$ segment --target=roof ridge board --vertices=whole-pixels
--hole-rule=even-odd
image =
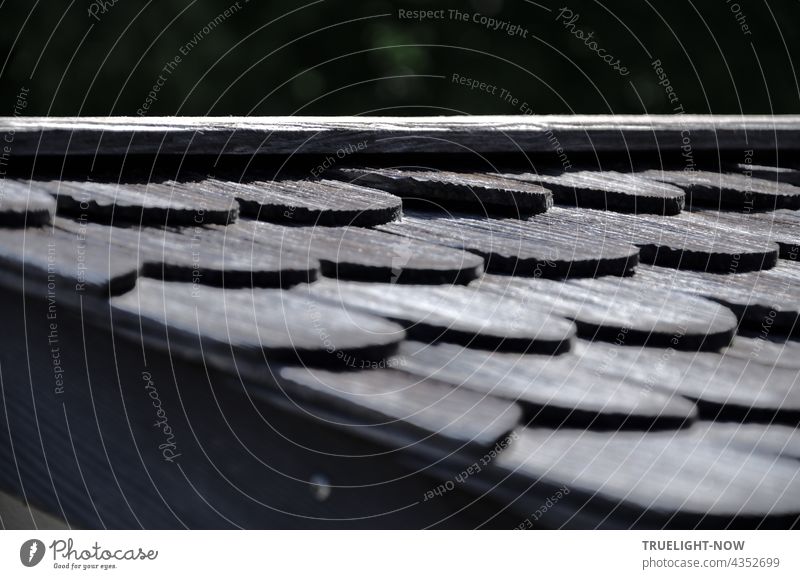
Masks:
[[[483,153],[550,152],[552,145],[545,136],[554,135],[566,152],[622,151],[680,149],[686,131],[692,132],[692,150],[800,149],[800,117],[787,115],[735,116],[695,115],[589,115],[560,116],[514,115],[508,116],[394,117],[119,117],[0,117],[0,130],[15,132],[16,155],[110,154],[114,155],[148,153],[251,155],[257,153],[293,155],[299,152],[329,154],[344,146],[362,143],[369,152],[462,152],[466,149]]]

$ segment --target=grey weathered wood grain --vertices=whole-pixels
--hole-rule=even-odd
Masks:
[[[755,233],[735,230],[683,215],[664,217],[644,215],[627,215],[606,211],[557,207],[543,215],[535,216],[526,221],[526,227],[543,235],[551,232],[562,237],[573,235],[592,240],[601,247],[608,243],[629,243],[637,246],[640,251],[639,260],[643,263],[653,264],[681,269],[720,272],[744,272],[771,268],[778,262],[779,246],[768,239],[761,238]]]
[[[47,181],[30,181],[30,188],[48,193],[56,198],[59,214],[86,220],[119,224],[129,223],[134,224],[171,225],[226,224],[237,219],[239,209],[233,197],[222,188],[214,189],[201,189],[196,182],[161,181],[116,183],[112,182],[78,181],[61,180]]]
[[[725,167],[732,172],[737,172],[759,179],[794,185],[800,185],[800,170],[784,166],[764,165],[759,165],[743,163]]]
[[[225,229],[205,226],[160,228],[154,227],[111,227],[100,224],[74,221],[62,218],[56,218],[54,227],[113,247],[115,255],[133,256],[141,263],[143,276],[159,279],[233,288],[242,287],[286,287],[315,280],[319,273],[319,262],[298,251],[265,248],[233,235],[227,235]]]
[[[717,527],[726,522],[748,526],[800,515],[800,462],[765,456],[758,456],[706,440],[695,430],[647,433],[625,431],[608,433],[567,430],[526,429],[515,444],[501,454],[497,461],[498,468],[535,481],[546,480],[570,489],[574,512],[580,509],[580,502],[604,501],[610,517],[631,517],[626,521],[633,526],[646,511],[664,517],[660,524],[671,523],[683,528],[706,524]]]
[[[547,189],[538,185],[496,175],[415,168],[340,168],[335,176],[347,181],[383,190],[402,197],[406,202],[423,202],[430,210],[431,206],[463,210],[484,215],[505,214],[519,217],[545,212],[552,204],[552,193]]]
[[[507,219],[478,218],[466,215],[445,215],[436,213],[407,211],[402,222],[379,227],[380,230],[411,238],[466,250],[484,257],[486,271],[528,277],[560,278],[571,277],[591,277],[599,275],[623,275],[629,273],[639,261],[639,250],[622,240],[610,239],[599,242],[596,238],[569,227],[540,227],[538,222]],[[536,217],[545,217],[548,213]]]
[[[49,195],[29,186],[27,183],[7,178],[4,174],[0,182],[0,227],[13,227],[36,226],[50,223],[55,212],[56,206],[55,200]]]
[[[778,367],[796,370],[800,371],[800,342],[793,340],[780,340],[778,336],[770,336],[769,332],[765,333],[759,332],[751,336],[737,335],[729,347],[722,352],[727,356],[740,358],[771,367]]]
[[[613,356],[614,364],[607,371],[613,375],[626,376],[630,372],[637,372],[646,387],[644,392],[665,391],[686,397],[697,404],[701,417],[710,420],[796,425],[800,419],[800,375],[796,370],[755,363],[743,358],[713,352],[691,353],[670,349],[625,347],[581,342],[579,348],[594,351],[596,357]]]
[[[0,261],[6,282],[19,288],[37,292],[50,298],[54,304],[60,300],[83,294],[102,298],[127,291],[134,286],[139,272],[139,262],[133,255],[114,255],[108,243],[101,240],[84,238],[79,232],[70,233],[48,226],[34,228],[20,229],[0,229]],[[20,283],[18,278],[8,276],[22,276],[26,282]]]
[[[767,271],[733,274],[721,274],[672,270],[655,266],[640,265],[631,283],[642,282],[662,288],[669,288],[683,292],[707,297],[728,307],[736,314],[742,324],[752,331],[764,332],[772,336],[798,335],[800,328],[798,321],[800,314],[800,297],[795,289],[800,285],[800,268],[796,262],[781,260],[777,266]]]
[[[208,179],[198,185],[204,190],[223,190],[234,196],[240,204],[242,215],[261,220],[291,224],[307,224],[327,226],[371,226],[390,222],[399,219],[402,214],[402,203],[397,197],[381,191],[333,180],[283,180],[239,182]]]
[[[310,296],[278,289],[223,289],[185,283],[165,282],[141,278],[134,290],[112,300],[117,327],[130,333],[138,333],[141,325],[149,335],[168,330],[171,350],[181,349],[184,354],[196,359],[220,360],[230,368],[228,359],[231,353],[253,363],[276,361],[301,362],[324,366],[343,367],[342,359],[347,356],[368,361],[380,360],[394,352],[405,334],[401,327],[378,317],[361,314],[315,300]],[[202,350],[198,338],[202,339]]]
[[[700,438],[750,454],[764,456],[778,456],[796,459],[800,459],[800,432],[797,428],[783,425],[747,424],[740,424],[729,422],[700,422],[695,427]]]
[[[753,214],[757,220],[763,223],[765,227],[769,227],[772,235],[775,240],[781,247],[781,255],[782,259],[797,260],[800,253],[800,244],[797,231],[800,230],[800,211],[785,209],[779,209],[775,211],[758,214]]]
[[[721,232],[727,237],[731,234],[737,238],[746,237],[757,239],[759,244],[766,241],[777,243],[780,250],[779,257],[783,259],[797,260],[800,255],[800,212],[793,210],[780,210],[768,212],[738,212],[707,210],[683,212],[678,219],[699,230],[703,229]]]
[[[701,355],[691,359],[681,352],[669,361],[683,372],[676,391],[696,402],[702,416],[714,420],[752,422],[771,424],[781,423],[796,426],[800,421],[800,375],[797,371],[783,368],[772,368],[737,358],[725,356]]]
[[[681,212],[685,203],[685,195],[682,189],[674,186],[640,176],[612,171],[569,171],[560,174],[530,173],[504,174],[504,176],[530,183],[541,184],[552,191],[555,203],[562,205],[592,208],[632,214],[645,213],[663,215],[675,215]]]
[[[283,389],[291,395],[294,388],[306,398],[312,397],[326,406],[340,409],[343,405],[356,406],[362,410],[358,425],[378,429],[414,430],[415,437],[411,444],[430,438],[448,440],[450,446],[463,446],[490,447],[520,424],[521,409],[512,402],[462,389],[454,388],[436,380],[422,378],[394,369],[376,369],[346,372],[336,372],[288,367],[277,371],[276,376]]]
[[[546,116],[517,115],[513,116],[463,116],[400,118],[396,117],[180,117],[86,117],[78,118],[8,117],[0,119],[0,131],[15,133],[15,155],[86,155],[177,154],[234,155],[307,153],[335,155],[337,150],[360,145],[367,152],[484,153],[553,152],[553,138],[566,153],[613,151],[680,151],[686,133],[690,134],[692,151],[741,151],[745,149],[800,149],[800,117],[773,115],[746,116],[740,115],[580,115]]]
[[[475,254],[361,227],[291,227],[257,221],[242,220],[220,231],[228,239],[236,238],[238,243],[249,243],[253,252],[300,254],[319,261],[324,276],[339,279],[397,283],[428,284],[467,283],[482,274],[484,260]]]
[[[687,400],[661,392],[643,395],[645,385],[634,377],[621,377],[605,373],[602,361],[578,352],[555,356],[481,351],[445,343],[433,345],[404,341],[397,356],[398,363],[403,370],[423,378],[431,378],[481,393],[516,401],[524,408],[528,425],[601,430],[634,429],[677,429],[690,425],[696,414],[695,406]]]
[[[672,171],[650,170],[639,173],[639,175],[673,184],[684,189],[687,195],[687,205],[718,207],[739,211],[766,211],[783,208],[790,209],[800,209],[800,187],[794,185],[756,178],[738,173],[718,173],[706,171]]]
[[[612,342],[621,341],[627,344],[672,347],[685,350],[718,350],[731,342],[737,327],[737,319],[727,308],[711,301],[652,286],[636,285],[631,280],[614,278],[560,282],[552,280],[487,275],[472,283],[470,287],[501,296],[514,297],[521,305],[520,316],[529,308],[573,320],[578,330],[578,335],[586,339]]]
[[[755,221],[760,224],[759,229],[769,231],[768,236],[780,245],[781,251],[780,258],[796,261],[800,258],[800,225],[800,211],[785,209],[777,209],[779,210],[763,213],[754,213]]]
[[[540,310],[528,307],[518,298],[500,296],[461,286],[434,286],[340,282],[332,280],[321,280],[312,284],[290,290],[300,295],[307,294],[342,306],[349,311],[370,313],[396,321],[405,327],[409,336],[420,341],[431,342],[440,341],[457,343],[476,348],[522,352],[559,353],[569,350],[575,328],[571,322]]]

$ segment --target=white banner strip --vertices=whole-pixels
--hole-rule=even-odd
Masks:
[[[455,531],[404,532],[398,531],[66,531],[5,531],[0,534],[0,577],[104,577],[127,578],[183,576],[194,571],[205,577],[318,577],[327,579],[394,578],[449,576],[460,579],[535,576],[571,577],[586,576],[640,577],[651,575],[655,577],[800,577],[797,535],[791,532],[753,531],[673,532],[625,531],[615,532],[579,531],[485,531],[477,532]]]

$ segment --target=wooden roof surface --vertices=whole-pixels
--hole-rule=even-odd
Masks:
[[[252,393],[281,392],[300,415],[309,403],[341,419],[340,427],[438,463],[455,453],[468,463],[496,453],[481,475],[465,487],[477,495],[488,491],[512,503],[522,495],[535,503],[562,486],[573,491],[541,524],[591,526],[614,520],[615,524],[793,526],[800,515],[800,389],[796,356],[800,334],[800,189],[785,177],[800,167],[800,117],[575,117],[353,118],[335,119],[1,119],[0,131],[14,130],[14,155],[261,155],[327,154],[366,141],[370,154],[427,154],[425,167],[342,154],[323,176],[224,174],[198,162],[188,171],[134,179],[125,174],[52,175],[34,170],[4,178],[0,200],[0,256],[3,286],[37,295],[56,277],[62,292],[88,298],[73,302],[84,317],[110,315],[120,332],[176,356],[245,379]],[[616,155],[623,166],[630,151],[679,150],[687,133],[694,150],[719,153],[719,163],[688,172],[674,165],[607,169],[577,165],[567,170],[535,155],[552,152],[551,134],[570,154],[599,150]],[[531,165],[489,170],[480,162],[469,168],[470,154],[520,152],[531,154]],[[756,167],[734,161],[753,149],[757,159],[779,156],[782,164]],[[438,153],[464,153],[457,166],[444,166]]]

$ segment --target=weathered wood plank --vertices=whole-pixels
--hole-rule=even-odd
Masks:
[[[341,168],[336,173],[337,177],[347,181],[383,190],[402,197],[406,203],[413,202],[424,205],[429,209],[441,207],[485,215],[510,215],[518,217],[545,212],[552,204],[552,195],[549,190],[538,185],[496,175],[476,173],[459,173],[450,171],[415,168]]]
[[[751,336],[737,335],[729,347],[723,350],[724,355],[739,358],[770,367],[777,367],[800,370],[800,342],[793,340],[778,340],[779,336],[770,337],[769,332],[755,333]]]
[[[368,361],[379,361],[394,352],[405,334],[401,327],[378,317],[360,314],[314,299],[310,296],[277,289],[223,289],[184,283],[158,281],[141,278],[134,290],[112,300],[117,327],[147,340],[147,334],[161,334],[165,326],[168,330],[171,351],[179,351],[193,359],[219,359],[228,365],[231,353],[255,364],[273,361],[299,362],[323,366],[342,367],[344,357]],[[198,345],[198,336],[202,341],[202,351]]]
[[[102,223],[189,226],[200,224],[227,224],[237,218],[239,209],[233,197],[221,189],[213,190],[202,189],[194,182],[157,181],[116,183],[112,182],[78,181],[29,181],[31,189],[50,194],[56,198],[59,214]]]
[[[138,228],[111,227],[94,223],[79,222],[56,217],[55,228],[112,246],[114,255],[134,257],[142,264],[141,275],[167,281],[177,281],[231,288],[254,287],[285,287],[316,280],[319,273],[319,262],[302,252],[255,246],[251,241],[228,234],[226,228],[200,226],[177,228],[142,227]]]
[[[0,262],[3,271],[1,276],[6,284],[16,288],[24,287],[28,291],[38,292],[55,300],[67,300],[83,295],[87,295],[104,298],[130,290],[135,284],[139,271],[139,261],[132,255],[115,255],[108,243],[97,239],[88,239],[78,233],[70,233],[48,226],[38,228],[16,229],[0,229]],[[20,278],[24,279],[26,283],[20,283]]]
[[[399,152],[462,153],[466,150],[479,153],[553,153],[555,141],[564,152],[651,151],[680,150],[688,133],[693,151],[740,151],[746,149],[800,149],[800,117],[773,115],[748,116],[736,115],[585,115],[541,116],[520,115],[516,116],[466,116],[405,118],[391,117],[181,117],[83,117],[79,118],[9,117],[0,119],[0,131],[15,133],[15,155],[97,155],[165,154],[248,155],[259,153],[290,155],[301,153],[332,155],[340,149],[360,148],[371,153]]]
[[[779,209],[775,211],[764,213],[754,213],[755,221],[761,223],[758,229],[768,229],[770,238],[777,242],[781,249],[780,258],[796,261],[800,258],[800,216],[800,211],[785,209]]]
[[[203,191],[223,191],[235,197],[240,205],[242,215],[265,221],[292,224],[307,224],[325,226],[373,226],[397,220],[402,214],[402,203],[397,197],[381,191],[333,180],[284,180],[239,182],[209,179],[199,182],[198,187]]]
[[[49,195],[27,185],[26,183],[7,178],[3,175],[0,179],[0,227],[15,227],[36,226],[50,223],[55,213],[56,205],[55,200]]]
[[[547,481],[568,488],[573,513],[585,508],[605,508],[608,517],[626,518],[617,525],[670,525],[679,528],[706,526],[717,528],[728,525],[739,527],[791,525],[800,512],[800,461],[750,454],[704,439],[700,431],[642,433],[625,431],[614,433],[589,432],[577,430],[525,429],[517,441],[499,456],[495,464],[497,468],[530,481]],[[556,526],[569,525],[569,518],[551,523]]]
[[[612,171],[571,171],[558,174],[532,173],[503,174],[506,177],[543,185],[552,191],[555,203],[562,205],[584,207],[618,212],[638,214],[676,215],[683,210],[685,202],[685,194],[680,188],[640,176]]]
[[[735,238],[750,237],[759,241],[755,243],[771,242],[778,244],[780,250],[779,257],[783,259],[797,260],[800,256],[800,212],[793,210],[781,210],[760,213],[750,212],[735,212],[711,210],[697,210],[683,213],[676,218],[695,230],[705,229],[720,232],[727,238],[731,233]]]
[[[643,176],[675,185],[685,190],[687,197],[687,205],[702,207],[722,208],[738,211],[768,211],[776,209],[800,209],[800,187],[794,185],[761,179],[738,173],[718,173],[706,171],[674,171],[648,170],[638,174]]]
[[[737,172],[759,179],[794,185],[800,185],[800,170],[793,168],[782,166],[759,165],[744,163],[740,163],[724,167],[732,172]]]
[[[361,227],[290,227],[257,221],[242,220],[221,230],[226,239],[236,238],[238,243],[250,243],[252,252],[300,254],[319,261],[323,275],[337,279],[388,283],[435,284],[466,283],[482,275],[484,259],[471,253]]]
[[[751,423],[797,425],[800,420],[800,390],[797,385],[800,376],[796,370],[754,363],[744,358],[709,352],[697,353],[680,352],[672,349],[642,348],[614,346],[597,343],[581,343],[580,348],[596,351],[596,356],[613,356],[615,364],[608,371],[614,375],[625,376],[632,371],[639,372],[646,387],[645,393],[659,390],[681,395],[695,402],[702,418],[708,420],[731,421]]]
[[[526,424],[556,428],[585,428],[595,430],[641,429],[679,429],[691,424],[696,414],[695,406],[687,400],[660,392],[643,395],[645,384],[635,378],[610,375],[604,371],[603,360],[578,352],[555,356],[480,351],[450,344],[431,345],[415,342],[403,342],[396,358],[403,370],[423,378],[431,378],[484,394],[515,401],[524,408]]]
[[[710,441],[754,455],[765,456],[777,456],[796,459],[800,459],[800,431],[795,427],[780,425],[722,423],[718,422],[700,422],[695,427],[701,439]]]
[[[408,211],[402,222],[379,227],[380,230],[428,242],[466,250],[485,258],[485,269],[490,272],[529,277],[559,278],[572,277],[592,277],[600,275],[626,275],[638,264],[639,252],[637,248],[621,240],[611,239],[599,243],[596,238],[569,227],[538,227],[538,222],[522,221],[515,219],[482,219],[466,215],[446,215],[437,213]],[[550,212],[535,218],[548,216]]]
[[[800,336],[800,300],[795,289],[800,285],[800,267],[796,262],[781,260],[777,266],[767,271],[735,274],[722,274],[673,270],[654,266],[640,265],[634,277],[624,282],[636,285],[640,282],[653,286],[672,289],[709,298],[724,305],[732,310],[747,329],[775,336]]]
[[[566,238],[572,235],[590,239],[602,247],[611,242],[616,243],[625,242],[637,246],[640,251],[639,260],[643,263],[688,270],[722,272],[745,272],[771,268],[778,262],[779,246],[768,239],[759,238],[755,233],[736,231],[713,225],[708,222],[698,223],[697,219],[681,215],[670,217],[661,217],[645,215],[630,215],[590,209],[557,207],[545,214],[532,217],[526,221],[526,227],[543,235],[553,233]]]
[[[301,388],[305,397],[313,397],[327,406],[340,409],[343,405],[360,407],[359,426],[382,430],[390,429],[401,430],[413,429],[414,444],[426,438],[433,438],[436,442],[449,441],[449,446],[489,448],[520,424],[521,409],[513,402],[452,387],[436,380],[417,377],[398,370],[388,369],[377,369],[349,372],[336,372],[287,367],[276,372],[279,383],[288,393]]]
[[[677,366],[682,373],[681,380],[675,391],[695,401],[702,417],[712,420],[747,422],[756,422],[764,424],[783,424],[795,426],[800,424],[800,376],[795,369],[774,368],[733,357],[706,355],[691,359],[680,353],[669,361]],[[651,358],[655,363],[655,355]]]
[[[766,213],[758,214],[754,214],[757,220],[769,225],[772,231],[772,235],[776,235],[776,240],[782,247],[782,252],[781,256],[783,259],[798,260],[798,255],[800,252],[800,247],[798,247],[798,236],[797,232],[800,227],[800,211],[784,209],[778,209],[778,210]]]
[[[369,313],[396,321],[405,327],[409,336],[418,341],[431,342],[441,341],[457,343],[475,348],[521,352],[558,353],[568,351],[575,332],[574,324],[564,319],[530,307],[516,298],[496,295],[461,286],[452,287],[387,284],[375,284],[321,280],[312,284],[291,290],[299,295],[306,294],[341,305],[349,311]]]
[[[688,350],[717,350],[730,344],[738,326],[736,317],[726,308],[709,300],[686,295],[676,290],[663,290],[653,286],[638,286],[626,280],[622,284],[616,279],[577,280],[562,282],[552,280],[486,275],[469,286],[499,296],[508,296],[517,299],[523,305],[517,314],[524,316],[527,310],[542,311],[561,316],[575,322],[579,336],[586,339],[613,342],[619,341],[633,345],[646,344]]]

